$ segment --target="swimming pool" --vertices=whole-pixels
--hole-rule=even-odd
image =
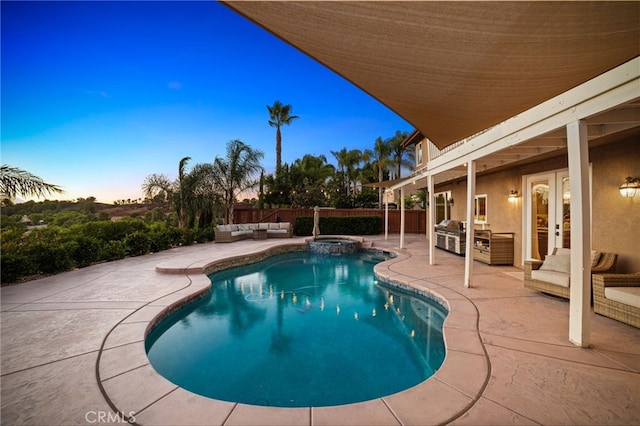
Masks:
[[[391,394],[418,384],[433,374],[444,361],[442,326],[447,310],[440,305],[376,282],[372,266],[386,257],[380,253],[365,251],[355,255],[319,256],[304,252],[274,256],[262,262],[218,272],[211,276],[212,288],[205,296],[172,314],[152,330],[146,340],[147,353],[153,367],[167,379],[190,391],[212,398],[257,405],[292,407],[337,405],[363,401]]]

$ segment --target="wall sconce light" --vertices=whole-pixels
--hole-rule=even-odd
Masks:
[[[625,198],[633,198],[640,189],[640,178],[633,178],[629,176],[626,180],[619,188],[620,194]]]
[[[508,200],[511,202],[516,202],[519,197],[519,194],[517,190],[511,190],[509,195],[508,196]]]
[[[447,201],[450,206],[453,206],[454,204],[454,200],[453,198],[449,198]]]

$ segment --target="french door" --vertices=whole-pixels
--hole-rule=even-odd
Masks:
[[[568,169],[554,172],[525,176],[524,206],[525,218],[525,259],[535,259],[542,260],[557,247],[570,248],[571,219],[570,214],[570,193]]]

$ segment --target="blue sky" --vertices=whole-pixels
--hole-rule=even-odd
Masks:
[[[290,163],[306,154],[323,155],[336,164],[330,150],[371,148],[377,136],[390,137],[398,130],[411,131],[412,127],[404,120],[342,78],[224,6],[214,2],[19,2],[1,1],[1,162],[29,171],[67,190],[65,194],[48,198],[67,199],[94,196],[101,202],[142,197],[141,184],[151,173],[163,173],[175,179],[180,158],[192,156],[191,165],[213,161],[216,156],[224,156],[226,143],[236,138],[264,152],[263,166],[269,174],[275,169],[275,129],[269,126],[266,106],[277,100],[293,105],[293,113],[301,117],[283,130],[283,162]]]

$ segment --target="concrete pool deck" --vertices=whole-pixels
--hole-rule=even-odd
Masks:
[[[284,244],[303,243],[303,238],[197,245],[97,265],[1,289],[1,424],[116,424],[122,421],[116,409],[141,424],[202,424],[337,425],[416,424],[612,424],[640,424],[640,329],[591,313],[591,349],[577,348],[568,341],[568,303],[524,288],[521,269],[510,267],[489,266],[475,262],[473,288],[463,288],[464,258],[436,249],[436,265],[428,266],[428,247],[422,235],[409,235],[399,257],[376,267],[376,273],[391,280],[434,292],[446,298],[452,310],[445,323],[446,361],[436,375],[412,389],[368,402],[335,407],[278,409],[217,401],[191,394],[158,375],[149,364],[144,351],[144,334],[152,321],[170,306],[208,287],[209,279],[199,271],[213,261],[250,255]],[[380,236],[366,238],[377,248],[394,250],[399,240],[395,234],[387,242]],[[380,374],[393,374],[393,366],[387,366]]]

